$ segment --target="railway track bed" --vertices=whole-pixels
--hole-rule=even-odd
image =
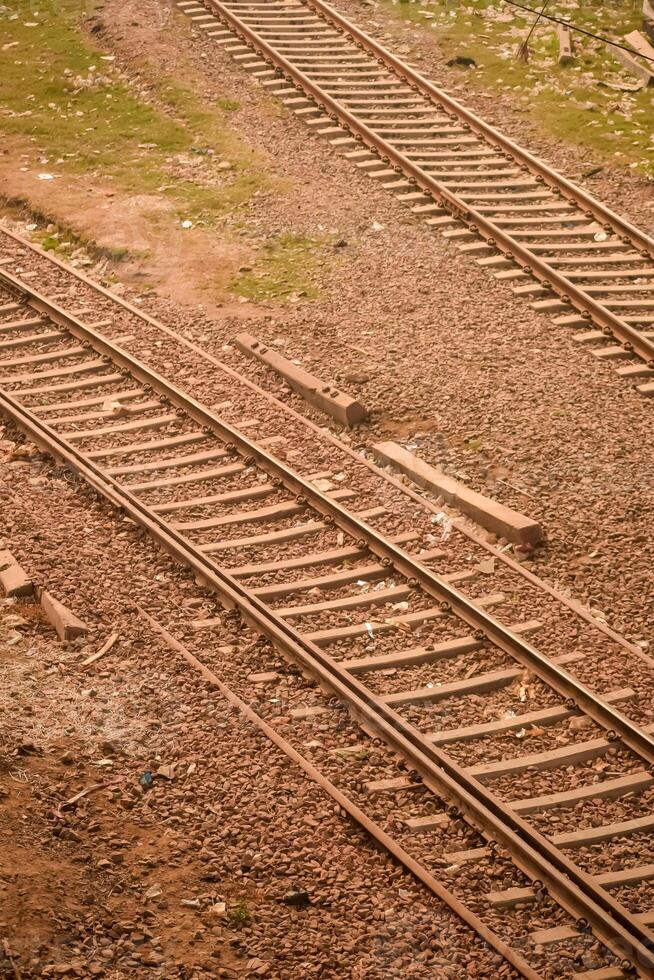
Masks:
[[[619,375],[633,381],[641,395],[654,394],[654,241],[645,234],[491,127],[384,48],[322,0],[257,3],[182,0],[176,5],[205,33],[282,101],[314,133],[326,139],[357,168],[392,191],[420,219],[425,221],[545,314],[555,314],[555,323],[573,331],[573,340],[598,358],[615,364]]]
[[[288,440],[288,428],[272,408],[265,419],[231,421],[191,399],[84,322],[6,271],[0,270],[0,401],[4,414],[191,569],[207,591],[192,623],[178,622],[172,609],[167,626],[178,626],[206,651],[230,628],[212,593],[266,640],[221,664],[248,702],[265,700],[272,718],[314,755],[319,767],[364,804],[378,825],[417,854],[422,867],[437,876],[510,947],[503,952],[523,975],[560,975],[562,956],[583,976],[584,955],[608,976],[651,975],[650,837],[654,824],[651,807],[652,725],[647,693],[652,664],[638,650],[459,529],[443,532],[442,516],[417,503],[407,522],[406,493],[386,482],[383,504],[370,487],[380,477],[352,457],[348,472],[319,463],[321,448],[300,457]],[[598,669],[616,647],[642,659],[640,686],[628,664],[623,679],[612,670],[601,695],[594,693]],[[480,567],[491,551],[498,570]],[[243,408],[233,402],[224,411],[232,417]]]

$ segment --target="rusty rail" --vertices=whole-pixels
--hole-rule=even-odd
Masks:
[[[321,649],[305,638],[174,528],[9,394],[0,392],[0,410],[40,446],[86,480],[96,491],[151,534],[164,550],[189,567],[217,593],[225,607],[237,609],[244,620],[346,704],[354,719],[373,732],[408,762],[428,787],[453,803],[470,823],[510,854],[513,861],[531,880],[542,882],[559,905],[577,919],[581,931],[591,929],[606,946],[633,965],[642,976],[654,978],[654,935],[646,926],[530,825],[468,773]],[[0,282],[25,295],[32,307],[48,316],[166,398],[243,455],[256,460],[261,467],[304,498],[308,504],[382,558],[387,558],[397,569],[475,628],[483,631],[495,645],[526,665],[564,697],[573,699],[590,716],[652,766],[654,762],[654,741],[638,726],[489,615],[423,565],[324,494],[189,396],[26,284],[0,269]]]
[[[538,280],[552,289],[579,312],[613,335],[629,350],[654,367],[654,342],[595,300],[590,295],[504,231],[500,226],[462,200],[362,122],[285,57],[219,0],[202,0],[205,6],[229,27],[243,41],[259,52],[268,65],[281,71],[332,118],[353,133],[355,137],[407,176],[424,192],[446,207],[457,219],[477,229],[490,245],[511,256],[521,266],[529,269]],[[509,154],[545,182],[626,238],[641,252],[654,257],[654,240],[600,203],[477,117],[397,58],[322,0],[300,0],[304,5],[313,9],[321,19],[328,21],[359,47],[365,49],[413,88],[446,107],[457,119]]]

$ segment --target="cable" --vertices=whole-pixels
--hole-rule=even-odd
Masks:
[[[580,33],[614,47],[620,48],[632,55],[654,63],[654,58],[640,53],[627,46],[576,26],[568,21],[549,15],[513,0],[504,0],[504,2],[538,16],[562,25],[573,31]]]
[[[528,61],[528,50],[529,42],[534,32],[545,12],[549,4],[550,0],[545,0],[542,8],[531,27],[531,28],[527,36],[520,46],[520,52],[523,60]]]

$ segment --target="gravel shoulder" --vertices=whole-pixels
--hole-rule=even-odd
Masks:
[[[590,604],[633,639],[648,642],[654,613],[649,602],[654,574],[646,555],[651,551],[652,466],[650,405],[605,365],[573,344],[569,334],[535,312],[473,262],[416,222],[393,198],[362,175],[273,103],[252,78],[240,74],[224,51],[202,35],[175,36],[189,64],[206,78],[207,91],[240,92],[239,130],[245,140],[260,145],[298,193],[291,207],[287,196],[262,199],[252,219],[264,228],[275,227],[309,235],[330,231],[336,239],[332,257],[317,269],[318,298],[187,308],[160,296],[129,293],[147,308],[243,372],[277,388],[277,380],[232,349],[233,335],[245,327],[291,358],[357,395],[371,410],[371,423],[353,432],[354,445],[366,450],[379,438],[394,438],[475,487],[540,520],[547,530],[549,546],[537,560],[537,571]],[[159,39],[153,50],[166,67],[172,54],[151,3],[140,10],[139,32]],[[125,51],[126,7],[107,36],[117,51]],[[624,173],[626,200],[640,179]],[[373,15],[358,5],[347,12],[365,18]],[[567,149],[558,148],[562,156],[551,160],[565,169]],[[509,125],[503,109],[496,108],[495,122]],[[531,142],[530,127],[512,134]],[[522,113],[515,114],[515,126],[525,123]],[[613,173],[610,188],[623,186]],[[402,30],[388,22],[383,31]],[[619,207],[623,199],[607,198]]]
[[[458,920],[336,813],[332,802],[180,660],[172,656],[135,613],[135,603],[186,630],[207,598],[185,571],[160,554],[129,521],[120,524],[111,510],[34,452],[2,462],[12,481],[1,485],[4,538],[28,572],[88,623],[89,636],[62,647],[27,602],[4,602],[0,609],[2,697],[0,796],[3,818],[0,840],[1,934],[23,976],[138,977],[146,970],[163,977],[369,977],[457,977],[465,970],[480,976],[512,976]],[[240,665],[253,658],[253,636],[229,620],[207,641],[198,633],[194,649],[219,671],[221,658]],[[120,636],[110,653],[87,669],[81,661],[98,650],[112,631]],[[302,910],[283,900],[297,888],[307,891],[310,905]],[[76,793],[107,783],[70,804]],[[0,975],[14,976],[5,956]]]

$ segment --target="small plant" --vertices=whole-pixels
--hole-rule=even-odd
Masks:
[[[228,920],[231,926],[235,928],[241,928],[249,924],[251,920],[251,914],[248,906],[246,900],[241,900],[237,905],[229,909],[227,913]]]

